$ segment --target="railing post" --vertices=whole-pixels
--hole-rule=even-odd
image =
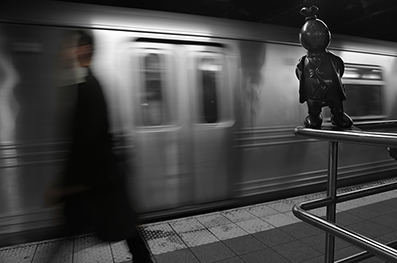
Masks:
[[[368,132],[355,129],[345,130],[335,129],[332,127],[323,127],[320,129],[313,129],[302,127],[298,127],[294,130],[295,135],[316,139],[325,140],[329,141],[329,155],[328,170],[327,197],[312,201],[296,204],[293,208],[293,214],[303,221],[308,223],[326,232],[325,263],[334,263],[335,245],[335,236],[336,236],[366,251],[371,254],[393,262],[397,262],[397,250],[367,237],[346,229],[336,224],[336,202],[343,202],[391,190],[397,189],[397,183],[388,184],[371,188],[358,190],[353,192],[337,195],[338,142],[390,147],[397,147],[397,133],[375,132]],[[305,211],[323,206],[327,205],[326,219],[314,215]],[[341,262],[357,262],[367,257],[367,253],[362,253],[339,261]]]
[[[338,142],[329,141],[329,144],[328,165],[327,196],[332,200],[331,204],[327,206],[326,213],[326,219],[331,222],[335,223],[336,219],[336,206],[337,184],[336,186],[337,178],[338,156]],[[326,235],[325,261],[325,263],[334,263],[335,240],[335,236],[327,232]]]

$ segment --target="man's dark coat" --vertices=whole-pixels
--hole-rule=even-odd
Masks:
[[[64,175],[64,183],[66,187],[80,185],[88,189],[83,193],[67,197],[65,201],[65,215],[69,229],[73,232],[87,226],[93,227],[94,232],[102,239],[111,241],[122,240],[132,236],[136,228],[136,216],[131,208],[125,186],[124,178],[125,174],[117,163],[117,159],[112,151],[112,138],[109,132],[109,123],[106,102],[100,85],[89,69],[85,83],[80,83],[78,87],[78,95],[72,130],[72,142],[70,154],[67,163],[66,171]]]

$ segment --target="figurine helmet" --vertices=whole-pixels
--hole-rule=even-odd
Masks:
[[[317,19],[316,13],[319,9],[315,6],[311,6],[310,8],[305,7],[301,9],[300,13],[305,16],[305,24],[303,25],[299,35],[299,39],[301,44],[304,48],[310,52],[317,52],[324,51],[328,46],[330,42],[331,38],[331,34],[328,28],[325,23],[321,20]]]

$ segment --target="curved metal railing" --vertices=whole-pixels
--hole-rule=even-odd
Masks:
[[[362,235],[335,224],[336,218],[336,204],[342,202],[396,189],[397,189],[397,183],[392,183],[354,191],[338,195],[336,186],[337,178],[338,142],[372,145],[376,146],[397,147],[397,133],[374,132],[364,131],[357,128],[347,129],[340,129],[332,127],[322,127],[322,129],[315,129],[300,127],[296,127],[294,131],[295,135],[309,138],[329,141],[328,183],[327,188],[327,197],[295,205],[293,208],[294,215],[303,221],[308,223],[326,232],[325,262],[328,263],[334,262],[335,236],[340,238],[363,249],[368,252],[360,253],[338,261],[339,263],[344,262],[359,262],[364,259],[369,258],[375,255],[393,262],[397,262],[397,250],[391,247],[397,244],[397,242],[392,242],[386,245]],[[326,206],[326,219],[314,215],[306,211]],[[397,122],[386,122],[381,125],[395,127]]]

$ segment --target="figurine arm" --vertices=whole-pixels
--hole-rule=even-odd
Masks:
[[[344,69],[345,69],[343,60],[338,56],[337,56],[331,52],[328,53],[331,55],[331,60],[334,66],[336,71],[341,79],[344,73]]]
[[[296,67],[295,73],[297,78],[298,78],[300,81],[303,70],[303,58],[304,57],[300,58]]]
[[[295,73],[297,77],[299,80],[299,101],[300,103],[304,103],[307,99],[304,87],[303,88],[304,82],[304,73],[303,75],[304,69],[304,63],[306,56],[302,56],[304,57],[300,58],[296,67]]]
[[[343,60],[339,57],[335,56],[336,60],[336,67],[338,71],[339,76],[340,76],[341,79],[344,73],[344,64]]]

